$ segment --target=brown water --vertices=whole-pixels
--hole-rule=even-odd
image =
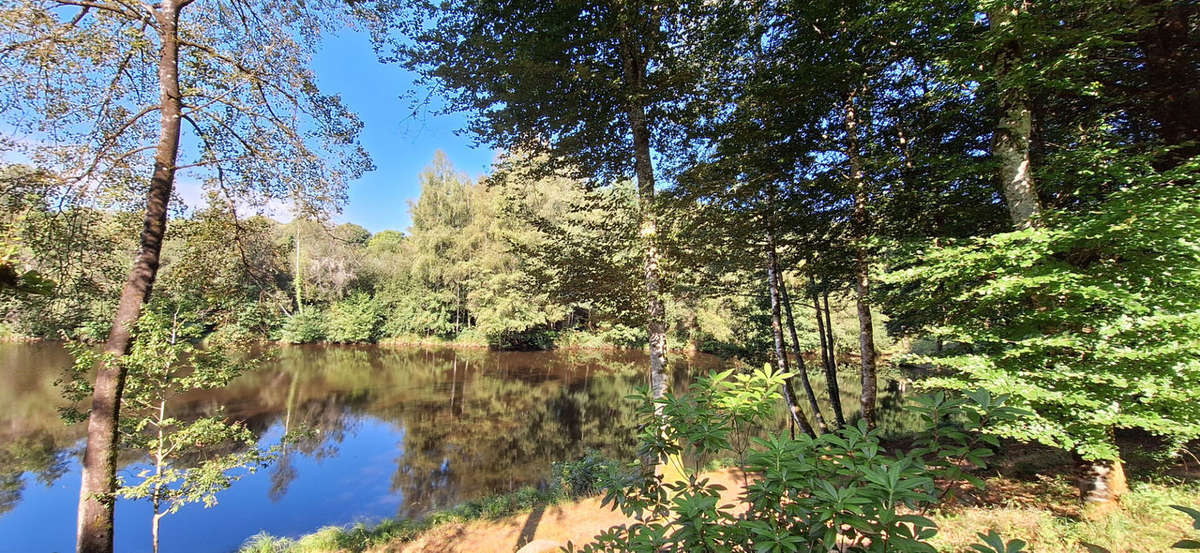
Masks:
[[[399,516],[417,516],[485,495],[506,492],[541,481],[554,461],[577,458],[592,448],[610,456],[633,458],[634,406],[624,398],[645,382],[646,356],[639,352],[498,352],[317,346],[279,348],[272,360],[217,392],[189,395],[170,407],[179,418],[222,410],[231,418],[247,421],[264,446],[275,444],[286,429],[309,428],[312,437],[290,448],[277,463],[242,480],[218,496],[219,504],[209,510],[193,505],[163,519],[163,552],[230,551],[259,531],[293,537],[322,527]],[[53,383],[70,359],[57,344],[0,344],[0,553],[65,552],[73,549],[82,427],[64,425],[56,412],[63,404]],[[149,550],[149,505],[122,499],[117,506],[117,551],[135,553]],[[672,375],[677,389],[718,364],[715,357],[675,357]],[[139,469],[139,458],[122,458],[119,473],[130,478]]]

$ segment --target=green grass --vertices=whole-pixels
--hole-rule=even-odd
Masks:
[[[1062,499],[1046,497],[1033,497],[1033,501],[1013,502],[999,506],[963,508],[931,517],[939,524],[939,533],[932,542],[941,552],[967,552],[977,533],[994,529],[1006,539],[1021,539],[1028,543],[1028,550],[1034,552],[1088,553],[1084,543],[1101,546],[1113,553],[1148,553],[1173,551],[1170,546],[1182,538],[1195,538],[1197,532],[1191,528],[1191,519],[1183,513],[1171,508],[1170,505],[1200,506],[1200,485],[1175,481],[1164,481],[1153,483],[1136,483],[1129,494],[1122,498],[1122,507],[1092,520],[1077,516],[1064,515],[1055,503]]]
[[[483,519],[496,519],[531,510],[537,505],[552,505],[571,498],[560,489],[539,490],[532,487],[524,487],[513,493],[491,496],[467,502],[450,509],[436,512],[420,520],[406,520],[388,519],[374,525],[358,524],[351,526],[329,526],[295,539],[272,536],[266,533],[256,534],[243,544],[237,553],[304,553],[361,552],[376,546],[388,543],[407,542],[440,525]]]

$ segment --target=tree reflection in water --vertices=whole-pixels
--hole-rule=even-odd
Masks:
[[[180,513],[193,523],[178,522],[164,541],[187,544],[189,528],[218,528],[230,536],[202,536],[234,545],[261,529],[283,536],[311,530],[324,524],[346,524],[362,517],[417,516],[475,498],[542,482],[552,462],[579,457],[591,449],[613,458],[634,458],[634,405],[625,398],[645,382],[646,356],[640,352],[565,351],[524,353],[327,346],[292,346],[271,350],[271,359],[222,390],[191,393],[169,406],[181,419],[221,412],[245,423],[269,446],[290,430],[301,436],[287,444],[275,465],[238,483],[219,497],[217,509]],[[56,344],[0,344],[0,534],[14,531],[43,515],[38,512],[21,513],[21,503],[38,494],[53,504],[54,526],[70,537],[78,483],[62,475],[76,471],[82,428],[63,425],[56,412],[63,405],[53,382],[70,360]],[[683,391],[692,379],[720,365],[714,357],[675,355],[672,381],[673,389]],[[842,389],[844,405],[857,405],[856,374],[847,369]],[[122,517],[137,517],[135,506],[118,507],[118,538],[134,545],[118,549],[139,549],[135,537],[122,537]],[[62,549],[48,531],[46,538],[30,537],[35,550]],[[881,426],[903,426],[904,421],[889,419],[894,410],[881,409]],[[121,471],[134,470],[141,459],[121,457]],[[900,403],[897,391],[880,396],[884,406]]]
[[[243,421],[261,437],[272,430],[300,432],[301,437],[285,446],[280,459],[269,469],[269,498],[278,502],[301,475],[294,461],[300,456],[321,460],[339,455],[339,447],[364,419],[391,424],[400,438],[390,489],[402,498],[399,515],[413,516],[486,494],[503,492],[541,481],[552,462],[581,455],[591,448],[612,456],[632,457],[634,444],[633,408],[624,398],[643,382],[644,355],[637,352],[491,352],[484,350],[437,350],[320,346],[278,348],[260,370],[242,376],[224,390],[187,394],[170,407],[183,419],[222,411],[230,418]],[[63,426],[55,410],[63,405],[52,382],[69,360],[57,345],[9,345],[0,350],[0,382],[4,383],[0,405],[0,513],[11,510],[20,500],[27,472],[48,485],[63,475],[74,460],[72,447],[82,435],[82,428]],[[716,366],[713,357],[680,362],[677,385],[685,385],[696,364]],[[141,460],[122,458],[124,468]]]

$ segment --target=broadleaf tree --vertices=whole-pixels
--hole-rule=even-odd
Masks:
[[[118,201],[143,207],[140,241],[103,350],[116,357],[130,348],[132,329],[150,295],[157,273],[177,172],[190,169],[235,204],[263,205],[271,199],[296,198],[309,205],[329,206],[344,196],[344,182],[370,168],[370,159],[356,141],[362,124],[336,97],[321,93],[307,65],[322,34],[351,21],[374,26],[385,13],[364,2],[347,4],[330,0],[286,5],[254,0],[169,0],[153,3],[131,0],[11,0],[0,4],[0,94],[6,146],[57,176],[67,198],[91,204]],[[80,500],[77,550],[81,553],[112,552],[117,426],[125,373],[120,363],[104,363],[97,373],[88,425]]]
[[[655,398],[666,391],[666,319],[661,271],[661,251],[656,203],[657,180],[654,152],[667,150],[672,135],[672,112],[682,106],[696,75],[684,61],[687,46],[695,43],[718,6],[700,1],[645,2],[639,1],[556,3],[532,1],[497,3],[473,0],[440,3],[424,2],[406,12],[400,27],[407,38],[394,44],[393,58],[425,77],[423,82],[445,96],[444,110],[470,113],[469,129],[485,142],[504,149],[533,155],[546,154],[556,169],[574,169],[591,182],[604,183],[635,176],[638,192],[640,232],[644,251],[643,277],[646,290],[645,319],[650,345],[650,387]]]

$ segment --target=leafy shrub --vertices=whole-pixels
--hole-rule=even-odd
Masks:
[[[348,298],[334,303],[329,310],[326,338],[330,341],[340,343],[353,343],[372,342],[377,338],[382,320],[382,316],[379,309],[369,295],[360,292],[352,295]]]
[[[76,328],[71,334],[73,339],[87,343],[100,343],[107,339],[111,327],[111,323],[102,321],[88,320]]]
[[[883,449],[877,432],[860,423],[813,438],[803,434],[794,440],[782,435],[754,438],[750,449],[736,452],[740,426],[766,427],[781,383],[788,376],[765,369],[752,374],[734,376],[730,370],[703,378],[689,395],[652,399],[643,392],[640,409],[647,422],[640,437],[642,458],[660,460],[718,455],[733,450],[745,459],[742,469],[757,476],[740,499],[745,512],[735,515],[729,505],[721,505],[721,487],[693,474],[678,482],[667,482],[657,471],[641,470],[609,482],[603,500],[640,522],[607,530],[580,551],[619,551],[645,553],[664,551],[712,551],[801,552],[837,550],[882,552],[935,552],[928,540],[938,532],[932,520],[922,515],[963,479],[982,485],[968,476],[963,467],[983,468],[994,440],[986,433],[1024,413],[1005,405],[1007,398],[976,391],[963,399],[934,395],[919,402],[916,408],[929,425],[910,452],[891,455]],[[1025,544],[1016,540],[991,548],[999,537],[987,536],[982,551],[1021,552]]]
[[[604,458],[596,451],[588,451],[584,457],[574,461],[557,462],[553,464],[552,474],[565,493],[571,498],[590,496],[600,492],[613,470],[617,468],[617,463]]]
[[[892,257],[895,266],[880,278],[881,299],[896,316],[894,328],[913,334],[927,333],[959,345],[934,356],[911,356],[914,363],[950,369],[927,384],[954,389],[986,388],[994,394],[1005,394],[1034,413],[998,430],[1010,438],[1036,441],[1073,452],[1088,460],[1120,460],[1113,432],[1117,429],[1140,429],[1164,439],[1173,451],[1200,435],[1200,379],[1195,345],[1200,341],[1200,212],[1195,201],[1200,190],[1192,173],[1161,177],[1163,182],[1114,192],[1102,203],[1082,213],[1049,213],[1039,227],[930,247],[924,244],[901,248]]]
[[[319,342],[325,339],[326,335],[325,314],[321,311],[310,308],[310,309],[296,313],[285,321],[282,331],[282,340],[288,343],[299,344]]]

